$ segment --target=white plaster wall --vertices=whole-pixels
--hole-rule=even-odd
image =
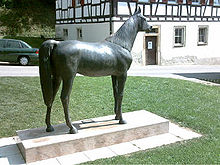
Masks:
[[[108,23],[94,23],[92,24],[70,24],[56,25],[56,37],[64,39],[63,36],[63,29],[68,29],[68,36],[67,40],[76,40],[77,38],[77,28],[81,28],[82,30],[82,41],[93,42],[101,41],[105,39],[106,37],[110,35],[110,24]]]
[[[163,60],[172,60],[173,58],[184,57],[194,56],[198,59],[207,58],[216,58],[216,57],[220,58],[220,45],[219,47],[220,39],[220,22],[177,22],[173,23],[169,22],[163,22],[165,23],[161,23],[161,56]],[[185,46],[183,47],[174,47],[174,26],[184,26],[186,27],[185,42]],[[198,31],[199,25],[204,25],[208,26],[208,45],[199,46],[197,45],[198,39]]]
[[[158,46],[160,46],[157,54],[158,56],[158,63],[161,63],[162,65],[177,64],[197,64],[201,61],[205,59],[201,64],[205,64],[204,62],[207,62],[207,64],[213,64],[213,60],[218,61],[219,61],[220,57],[220,45],[219,47],[220,39],[220,22],[160,22],[156,23],[148,23],[152,25],[157,25],[161,26],[161,32],[159,41]],[[144,37],[145,33],[140,31],[137,35],[132,51],[133,59],[135,64],[143,64],[142,57],[144,54]],[[174,47],[174,26],[185,26],[186,30],[185,37],[185,47]],[[198,28],[202,25],[208,26],[208,45],[199,46],[197,45],[198,39]],[[115,33],[123,23],[119,22],[113,22],[114,31]],[[211,58],[212,61],[210,62]]]

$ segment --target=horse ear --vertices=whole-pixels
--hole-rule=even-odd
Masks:
[[[134,14],[135,15],[136,14],[140,14],[141,13],[141,9],[140,6],[138,6],[135,11]]]

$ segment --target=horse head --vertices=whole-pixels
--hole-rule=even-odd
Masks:
[[[132,15],[136,17],[137,17],[138,21],[138,31],[151,31],[152,30],[152,26],[148,24],[146,17],[144,17],[141,13],[141,9],[142,8],[138,7],[134,14]]]

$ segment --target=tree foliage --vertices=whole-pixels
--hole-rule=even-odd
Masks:
[[[55,4],[55,0],[4,0],[0,0],[0,7],[5,6],[7,8],[16,8],[27,5],[28,4],[30,5],[31,4],[35,1],[35,2],[37,1],[41,3],[45,3],[47,5],[53,5]]]
[[[55,0],[0,0],[0,36],[10,35],[11,36],[15,36],[19,35],[26,36],[41,36],[39,35],[49,36],[54,35],[55,19]]]

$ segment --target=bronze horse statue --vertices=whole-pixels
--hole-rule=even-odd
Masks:
[[[63,84],[61,94],[61,99],[64,110],[66,123],[70,129],[68,132],[72,134],[77,133],[77,129],[72,125],[69,113],[69,99],[74,79],[77,73],[87,76],[111,76],[112,80],[115,105],[114,107],[114,111],[116,115],[115,119],[119,121],[120,124],[125,124],[126,120],[123,120],[121,106],[122,105],[123,91],[127,76],[127,72],[132,62],[132,57],[130,53],[136,36],[139,31],[151,30],[151,26],[147,22],[145,17],[141,13],[140,6],[135,12],[120,28],[116,33],[108,37],[103,41],[94,43],[84,42],[74,40],[66,41],[62,41],[48,40],[43,43],[39,51],[39,68],[41,85],[44,101],[47,107],[46,119],[45,121],[47,126],[46,131],[49,132],[54,131],[54,129],[50,122],[50,117],[52,105],[56,94],[62,80]]]

